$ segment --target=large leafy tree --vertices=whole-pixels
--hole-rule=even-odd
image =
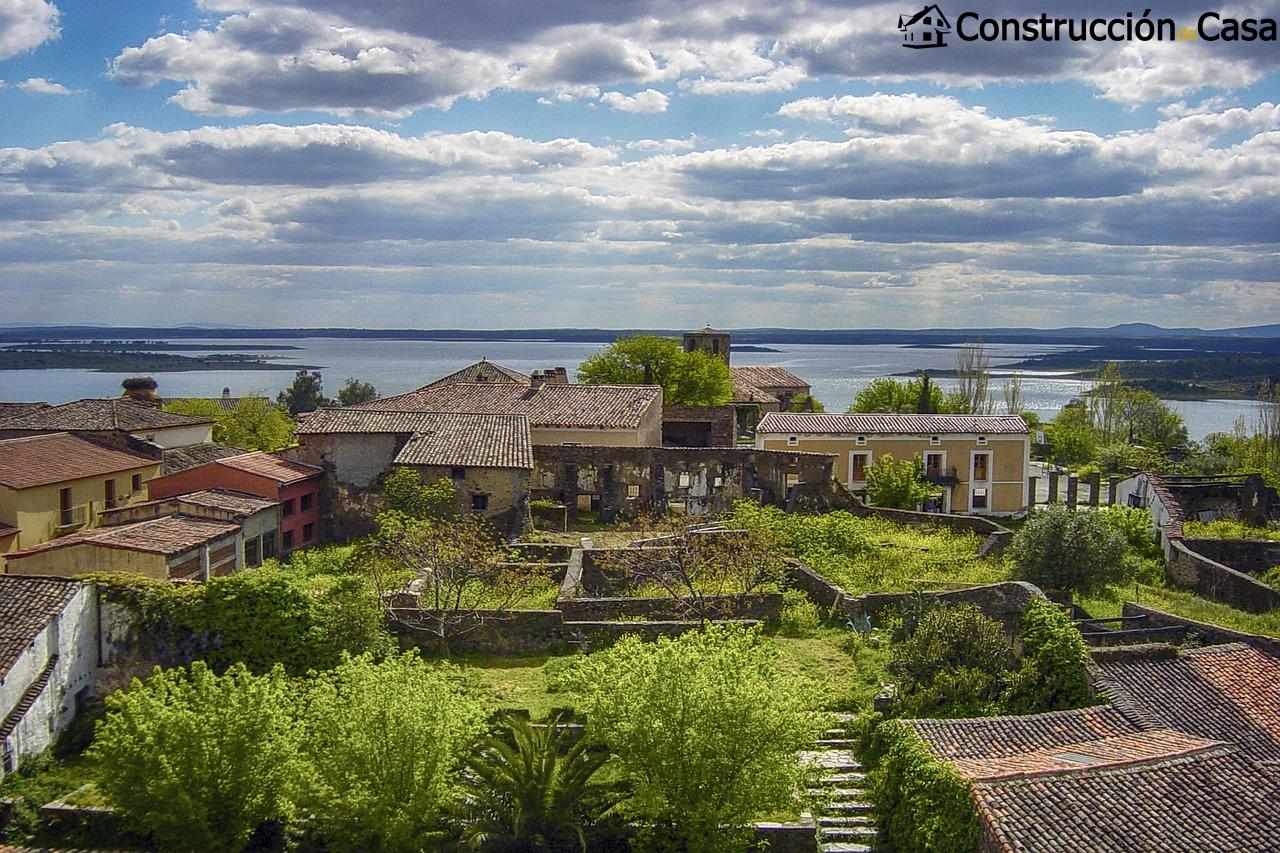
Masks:
[[[232,409],[226,410],[213,399],[191,399],[175,400],[165,405],[165,410],[175,413],[214,419],[213,437],[214,441],[242,449],[272,451],[286,447],[293,443],[294,423],[286,413],[268,401],[257,396],[247,396],[240,399]]]
[[[867,496],[872,505],[901,509],[914,510],[917,505],[937,495],[938,490],[924,479],[922,463],[919,454],[913,459],[895,460],[892,454],[885,453],[876,458],[867,473]]]
[[[639,335],[619,339],[582,362],[577,371],[578,381],[589,384],[643,384],[660,385],[663,389],[665,403],[673,405],[724,405],[732,400],[732,376],[727,364],[720,358],[699,351],[685,352],[677,340],[650,335]]]
[[[575,669],[572,686],[584,696],[588,738],[609,748],[634,791],[631,805],[638,818],[656,834],[643,849],[682,850],[691,853],[739,852],[751,841],[750,820],[797,807],[806,774],[798,753],[813,748],[821,720],[805,710],[807,697],[779,672],[774,651],[758,631],[734,625],[718,625],[648,644],[631,635],[605,651],[587,656]]]
[[[99,788],[130,826],[154,839],[163,849],[217,851],[242,849],[261,822],[292,816],[292,793],[299,775],[298,744],[291,711],[294,703],[291,688],[281,667],[259,677],[237,664],[220,677],[199,661],[187,669],[159,670],[144,684],[135,679],[130,689],[107,696],[107,713],[100,725],[90,752],[106,769],[98,781]]]
[[[848,411],[852,413],[962,413],[966,411],[962,400],[956,395],[947,395],[936,385],[932,383],[926,374],[903,381],[888,378],[877,378],[859,391]]]
[[[1052,460],[1057,464],[1067,466],[1082,464],[1091,461],[1095,456],[1099,443],[1099,434],[1089,410],[1083,405],[1066,405],[1055,417],[1049,430]]]
[[[277,403],[291,415],[314,411],[330,402],[323,396],[322,379],[319,371],[309,371],[304,369],[297,372],[291,385],[278,395]]]
[[[348,378],[338,393],[337,399],[341,406],[352,406],[378,399],[379,393],[371,383],[362,381],[355,378]]]
[[[1064,590],[1087,596],[1111,594],[1112,587],[1131,579],[1136,567],[1128,552],[1128,542],[1125,536],[1100,513],[1074,510],[1061,506],[1040,509],[1031,515],[1013,538],[1009,550],[1018,578],[1048,589]]]

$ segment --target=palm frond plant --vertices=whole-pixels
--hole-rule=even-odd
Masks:
[[[462,780],[463,791],[454,815],[461,831],[461,849],[469,851],[516,853],[586,851],[590,828],[616,810],[627,796],[616,782],[603,779],[599,772],[609,758],[606,753],[590,751],[584,739],[570,745],[568,729],[557,719],[536,726],[523,718],[509,718],[506,735],[486,738],[466,763]]]

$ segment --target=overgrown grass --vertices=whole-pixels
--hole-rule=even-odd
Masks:
[[[1192,592],[1156,586],[1138,585],[1136,589],[1129,587],[1119,590],[1116,599],[1102,598],[1080,599],[1080,605],[1096,618],[1120,615],[1123,600],[1131,601],[1182,617],[1248,633],[1280,638],[1280,609],[1260,614],[1238,610],[1223,604],[1207,600]]]
[[[919,588],[979,585],[1009,580],[1012,569],[1004,558],[978,557],[983,539],[976,534],[940,528],[917,528],[874,517],[860,518],[844,511],[812,516],[789,515],[775,508],[740,502],[727,523],[767,532],[777,537],[785,551],[852,593],[906,591]]]
[[[1265,541],[1280,541],[1280,529],[1269,527],[1255,527],[1233,519],[1220,518],[1209,522],[1185,521],[1183,527],[1183,533],[1186,538],[1222,539]]]

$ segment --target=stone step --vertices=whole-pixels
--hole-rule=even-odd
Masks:
[[[873,819],[869,811],[847,815],[828,815],[817,818],[817,823],[820,828],[853,827],[874,827]]]
[[[856,798],[841,800],[834,800],[828,803],[823,810],[829,815],[836,816],[869,815],[873,810],[873,806],[864,800]]]
[[[831,773],[824,775],[821,780],[822,784],[828,786],[837,784],[854,785],[860,785],[865,782],[866,774],[864,771],[848,771],[844,772]]]
[[[824,842],[819,844],[819,850],[823,853],[874,853],[874,848],[871,844],[850,842]]]
[[[832,728],[825,731],[824,736],[825,738],[838,740],[839,739],[847,739],[849,732],[843,728]]]
[[[847,841],[868,843],[876,841],[878,833],[874,826],[851,826],[850,827],[828,828],[823,828],[820,832],[821,839],[827,841]]]
[[[824,749],[831,749],[852,750],[855,746],[855,742],[845,737],[837,737],[833,738],[822,739],[817,742],[819,748]]]
[[[847,750],[826,750],[822,751],[809,751],[800,753],[801,760],[812,765],[817,766],[829,771],[842,772],[860,771],[865,770],[854,753]]]
[[[832,712],[828,715],[840,723],[849,723],[856,719],[858,715],[850,712]]]

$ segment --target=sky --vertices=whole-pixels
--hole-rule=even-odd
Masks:
[[[828,328],[1108,325],[1136,321],[1210,328],[1280,322],[1280,49],[1277,41],[961,41],[957,19],[1048,17],[1140,19],[1144,9],[1114,2],[939,4],[953,30],[944,49],[905,49],[898,21],[921,6],[809,0],[357,0],[0,0],[0,323],[459,328],[757,326]],[[1150,13],[1193,28],[1202,13],[1280,19],[1280,0],[1221,7],[1174,0]]]

